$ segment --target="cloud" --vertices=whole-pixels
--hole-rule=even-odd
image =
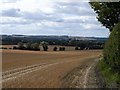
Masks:
[[[54,22],[52,21],[57,22],[61,22],[62,21],[62,17],[56,14],[48,14],[41,11],[36,11],[38,12],[24,12],[21,17],[28,20],[39,21],[40,21],[44,20]]]
[[[84,2],[57,2],[56,6],[55,4],[56,12],[58,13],[62,13],[67,14],[78,15],[80,16],[83,15],[81,16],[90,15],[88,16],[93,15],[93,11],[91,9],[87,9],[91,7],[90,6],[88,3]]]
[[[29,24],[33,23],[33,22],[29,20],[29,22],[25,19],[12,17],[2,17],[2,19],[0,23],[0,24],[5,25],[9,25],[7,24],[12,25],[14,24],[15,25],[22,25]]]
[[[68,17],[64,17],[63,19],[65,23],[74,23],[84,24],[87,23],[85,24],[89,23],[87,24],[91,23],[95,23],[99,21],[97,21],[95,16],[71,16],[73,17],[70,16]],[[98,22],[97,24],[99,24]]]
[[[20,9],[16,9],[12,8],[11,9],[3,10],[1,13],[2,16],[15,17],[19,17],[20,15],[19,16]]]
[[[10,3],[10,1],[11,0],[8,0],[9,2],[3,3],[2,2],[1,9],[1,20],[0,24],[3,30],[3,33],[10,34],[37,34],[56,35],[67,35],[76,36],[74,35],[81,36],[99,36],[108,37],[109,35],[109,31],[103,27],[102,28],[101,24],[97,21],[95,12],[91,9],[90,5],[86,2],[81,2],[66,0],[65,1],[55,0],[51,1],[47,0],[43,1],[39,0],[14,0],[16,1],[12,0],[11,1],[15,3]]]
[[[20,0],[1,0],[2,3],[14,3]]]

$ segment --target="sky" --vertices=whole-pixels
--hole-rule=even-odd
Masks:
[[[98,22],[96,18],[97,14],[94,11],[90,6],[87,0],[83,2],[82,1],[74,0],[0,0],[0,29],[0,34],[10,34],[8,35],[14,34],[33,35],[63,35],[74,36],[93,37],[108,37],[109,35],[109,30],[104,27]]]

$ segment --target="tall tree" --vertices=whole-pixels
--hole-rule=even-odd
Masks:
[[[111,32],[113,28],[120,20],[120,1],[118,2],[90,2],[91,7],[92,7],[97,14],[98,16],[97,15],[98,22],[99,20],[102,24],[104,26],[110,30]]]

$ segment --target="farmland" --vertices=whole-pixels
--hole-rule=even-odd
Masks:
[[[70,86],[75,87],[75,85],[71,84],[74,78],[73,75],[74,74],[69,73],[76,68],[82,65],[82,67],[80,67],[84,69],[83,73],[86,73],[87,68],[89,68],[94,61],[95,60],[99,58],[102,53],[102,51],[100,50],[92,50],[74,51],[75,50],[67,51],[57,51],[57,52],[50,50],[46,52],[44,51],[34,51],[16,50],[2,50],[2,61],[3,79],[3,87],[6,88],[29,88],[27,87],[36,88],[53,88],[66,87],[70,87],[67,85],[72,85]],[[80,85],[78,86],[82,87],[85,85]],[[82,80],[85,81],[86,84],[86,80]],[[83,66],[84,64],[84,68]]]
[[[0,45],[0,48],[5,47],[3,48],[11,49],[9,48],[13,49],[14,46],[18,47],[17,46],[19,45],[4,45]],[[48,47],[48,51],[53,51],[53,48],[56,47],[59,49],[59,47],[62,47],[59,45],[49,45]],[[65,50],[67,51],[71,51],[75,50],[75,47],[71,46],[65,46]],[[42,46],[40,46],[42,52],[43,49]]]

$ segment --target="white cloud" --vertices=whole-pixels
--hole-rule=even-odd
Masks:
[[[2,19],[0,24],[3,31],[2,33],[11,34],[46,34],[51,35],[49,34],[63,35],[61,34],[65,35],[90,36],[105,36],[105,37],[109,35],[109,31],[103,27],[102,28],[101,24],[97,21],[95,12],[91,9],[89,4],[86,2],[81,2],[70,0],[64,0],[66,1],[58,0],[35,0],[1,0],[0,7],[0,11]]]
[[[18,1],[19,0],[0,0],[0,3],[14,3]]]

